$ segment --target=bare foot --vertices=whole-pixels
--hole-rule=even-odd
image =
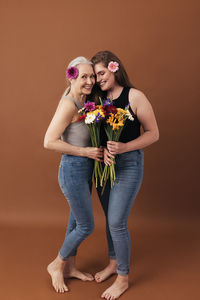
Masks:
[[[119,298],[128,288],[128,276],[124,276],[118,275],[117,279],[115,281],[101,296],[101,297],[106,299],[113,300]]]
[[[110,261],[107,267],[101,271],[95,274],[95,279],[97,283],[99,283],[105,280],[113,274],[116,274],[117,266],[116,260],[110,260]]]
[[[69,270],[71,271],[65,271],[64,274],[64,278],[74,278],[81,279],[83,281],[90,281],[94,280],[94,278],[91,274],[83,272],[80,271],[74,268],[74,269]]]
[[[64,280],[63,272],[65,264],[65,260],[64,262],[58,255],[57,258],[52,262],[48,265],[47,270],[50,275],[52,279],[52,284],[56,292],[63,293],[67,291],[68,291],[68,287],[65,285]]]
[[[64,273],[64,278],[75,278],[79,279],[83,281],[90,281],[94,280],[94,278],[91,274],[79,271],[76,267],[75,264],[75,258],[74,256],[70,256],[65,266]]]

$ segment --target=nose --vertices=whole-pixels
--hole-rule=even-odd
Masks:
[[[93,83],[91,78],[89,76],[87,79],[87,84],[92,84]]]
[[[96,77],[96,81],[99,82],[100,81],[100,77],[97,73]]]

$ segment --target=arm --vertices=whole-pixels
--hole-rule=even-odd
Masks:
[[[125,143],[108,141],[107,144],[108,149],[111,154],[118,154],[135,150],[143,148],[148,146],[155,142],[159,139],[159,132],[157,124],[154,113],[152,107],[150,103],[146,97],[142,92],[135,89],[131,89],[129,95],[129,100],[131,108],[137,116],[143,128],[144,132],[142,135],[135,139],[129,142]]]
[[[66,128],[71,122],[74,115],[76,111],[76,107],[72,101],[67,101],[63,98],[64,99],[61,99],[58,105],[57,109],[45,135],[44,142],[44,147],[48,149],[57,151],[63,153],[79,156],[83,156],[92,158],[100,161],[100,157],[102,157],[102,149],[93,147],[82,147],[74,146],[63,141],[60,138],[62,134]]]

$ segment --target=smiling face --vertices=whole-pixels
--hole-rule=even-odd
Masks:
[[[102,91],[106,91],[113,88],[115,84],[115,78],[114,73],[109,71],[104,65],[103,63],[96,63],[94,67],[97,82],[100,87]]]
[[[93,86],[95,82],[95,76],[94,71],[92,65],[86,64],[79,64],[77,67],[79,71],[79,74],[77,78],[75,79],[70,80],[72,89],[75,89],[78,94],[88,95],[91,93]]]

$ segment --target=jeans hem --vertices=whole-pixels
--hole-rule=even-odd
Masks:
[[[110,255],[109,254],[109,258],[112,260],[116,260],[116,256]]]
[[[63,257],[60,253],[59,251],[58,256],[64,261],[65,261],[69,258]]]
[[[123,271],[117,270],[117,274],[120,275],[125,276],[129,274],[129,271]]]

